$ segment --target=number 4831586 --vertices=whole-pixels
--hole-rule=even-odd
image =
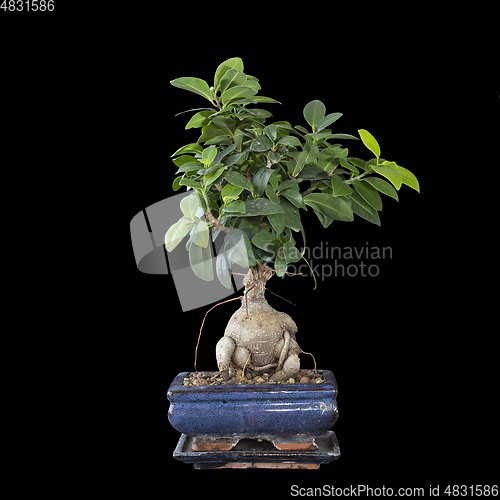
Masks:
[[[3,0],[0,6],[0,9],[7,11],[54,11],[54,0]]]

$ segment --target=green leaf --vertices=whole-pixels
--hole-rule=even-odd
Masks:
[[[207,247],[209,240],[209,231],[208,226],[206,222],[201,220],[191,229],[190,238],[193,243],[202,247],[205,248]]]
[[[212,184],[212,183],[218,179],[227,168],[227,167],[224,166],[219,168],[214,171],[207,174],[203,176],[203,183],[206,189],[207,188]]]
[[[274,191],[277,191],[279,182],[277,176],[274,170],[269,178],[269,182],[274,189]],[[267,187],[266,188],[267,190]]]
[[[184,230],[189,223],[187,220],[181,219],[170,227],[165,236],[165,245],[168,252],[171,252],[180,242],[185,235]]]
[[[296,151],[294,152],[289,152],[293,159],[286,161],[287,169],[288,172],[290,176],[294,177],[300,173],[301,168],[297,162],[297,158],[300,153]]]
[[[203,280],[210,281],[213,279],[213,271],[212,260],[211,245],[207,245],[207,247],[202,247],[192,242],[189,248],[189,260],[191,268],[196,275]]]
[[[302,257],[302,256],[299,250],[290,242],[286,242],[283,247],[284,251],[283,253],[285,260],[287,264],[298,262]]]
[[[300,154],[300,162],[303,166],[312,162],[316,160],[319,156],[319,150],[317,146],[311,143],[307,143],[303,146],[303,150]]]
[[[304,108],[303,113],[306,120],[308,124],[312,127],[313,131],[315,131],[317,125],[324,119],[326,111],[326,107],[321,101],[317,100],[313,100],[307,104]]]
[[[219,65],[216,71],[214,78],[214,87],[215,91],[219,91],[221,81],[223,77],[229,69],[235,69],[239,71],[243,72],[244,67],[243,62],[241,58],[235,57],[237,58],[232,58],[225,61]]]
[[[373,208],[378,211],[382,210],[382,201],[379,194],[376,189],[369,184],[364,182],[364,180],[358,180],[353,182],[353,186],[363,199]]]
[[[218,153],[214,161],[217,163],[221,162],[222,159],[236,148],[236,145],[234,144],[229,145],[229,146]]]
[[[213,123],[221,129],[232,137],[234,137],[234,135],[236,128],[234,121],[232,119],[221,116],[218,116],[212,119]]]
[[[245,152],[234,154],[223,158],[222,163],[227,166],[230,166],[238,162],[241,158],[247,154],[246,150]]]
[[[198,190],[202,188],[202,186],[197,182],[189,178],[182,178],[179,183],[179,187],[181,186],[185,186],[193,188]]]
[[[266,168],[262,168],[254,175],[253,182],[252,180],[256,197],[257,196],[260,197],[263,195],[266,186],[270,177],[273,172],[273,170]]]
[[[326,138],[327,137],[323,134],[315,132],[311,133],[306,134],[306,139],[308,142],[312,142],[314,144],[321,144],[325,142]]]
[[[332,193],[333,197],[344,196],[350,196],[352,193],[352,189],[337,175],[332,175],[331,179]]]
[[[268,154],[268,156],[272,163],[274,164],[279,162],[281,158],[281,155],[277,152],[270,151]]]
[[[276,141],[277,137],[278,130],[276,125],[271,124],[271,125],[266,126],[263,131],[269,138],[272,141]]]
[[[380,218],[378,212],[369,205],[357,192],[353,192],[351,196],[351,207],[354,213],[364,219],[370,222],[379,226],[381,225]]]
[[[183,77],[177,79],[170,82],[173,86],[193,92],[204,97],[208,100],[213,104],[213,98],[209,87],[206,81],[198,78],[187,77]]]
[[[304,208],[304,204],[303,199],[299,192],[297,190],[293,189],[287,189],[285,190],[280,192],[280,196],[283,196],[295,206],[298,208]]]
[[[329,178],[328,174],[321,168],[317,166],[312,165],[308,165],[301,171],[299,177],[305,180],[314,180],[323,179],[328,180]]]
[[[270,233],[266,230],[262,229],[251,240],[254,245],[270,254],[275,255],[281,246],[281,244],[277,237]]]
[[[305,165],[314,161],[319,157],[319,150],[317,146],[311,143],[306,143],[303,147],[303,151],[300,152],[296,151],[292,151],[288,154],[295,160],[296,166],[293,161],[287,163],[287,167],[290,174],[293,177],[297,176],[302,169],[303,169]]]
[[[380,157],[380,148],[377,141],[376,140],[367,130],[363,129],[359,129],[358,132],[360,135],[362,141],[367,148],[378,158]]]
[[[290,228],[295,231],[303,231],[303,227],[300,218],[297,214],[298,210],[293,207],[287,200],[281,200],[280,208],[284,211],[283,216],[284,222],[286,227]]]
[[[180,207],[184,215],[189,219],[193,220],[198,210],[201,206],[199,200],[198,194],[195,193],[182,199],[180,203]]]
[[[265,190],[265,194],[269,200],[279,205],[280,204],[280,200],[278,196],[276,195],[275,190],[271,184],[267,184]],[[270,179],[273,177],[272,175]]]
[[[403,184],[407,185],[415,190],[420,193],[419,183],[415,175],[407,169],[400,166],[397,166],[397,173],[401,176]]]
[[[237,213],[245,213],[245,203],[241,200],[235,200],[237,201],[233,201],[226,206],[225,210],[226,212]]]
[[[274,99],[268,97],[262,96],[253,96],[252,99],[259,103],[274,103],[281,104],[280,102]]]
[[[316,132],[320,132],[322,130],[326,127],[330,125],[340,118],[344,114],[340,113],[331,113],[333,114],[329,114],[319,122],[316,128]]]
[[[202,163],[208,168],[213,161],[217,154],[217,148],[214,146],[208,146],[210,147],[204,149],[202,153]]]
[[[377,177],[367,177],[363,179],[363,180],[371,185],[380,192],[389,196],[393,198],[397,201],[399,200],[397,193],[393,187],[389,183],[384,180]]]
[[[226,236],[224,242],[224,246],[223,248],[229,260],[234,263],[244,268],[252,267],[256,265],[255,258],[252,249],[250,240],[244,231],[237,229],[232,229]]]
[[[277,142],[277,144],[289,145],[294,146],[300,146],[301,144],[300,140],[296,137],[288,135],[281,137]]]
[[[283,208],[279,205],[271,201],[264,198],[259,198],[251,200],[245,202],[246,212],[241,216],[247,217],[261,215],[265,215],[283,213],[285,212]]]
[[[221,80],[220,87],[220,91],[222,95],[228,88],[236,86],[240,86],[244,84],[247,80],[247,76],[243,73],[233,68],[226,71],[226,72]]]
[[[214,113],[212,112],[214,111],[201,111],[192,116],[192,117],[187,124],[185,128],[187,130],[193,128],[199,128],[203,126],[207,123],[208,123],[208,116],[209,116]]]
[[[250,148],[252,151],[263,152],[270,150],[272,148],[272,144],[269,138],[265,135],[261,135],[252,141],[250,145]]]
[[[354,217],[351,209],[347,203],[341,198],[335,198],[328,194],[322,193],[311,193],[303,198],[305,204],[322,213],[322,214],[335,220],[348,221],[353,221]]]
[[[171,157],[177,156],[184,153],[201,153],[202,149],[203,149],[202,146],[196,143],[192,143],[178,149],[176,152],[171,155]]]
[[[253,193],[254,189],[252,184],[246,177],[239,173],[231,171],[227,171],[224,175],[224,178],[232,185],[246,189]],[[231,157],[226,158],[232,158]],[[235,156],[237,155],[232,155]]]
[[[359,174],[359,170],[353,165],[345,159],[344,158],[340,158],[339,161],[342,166],[350,171],[356,173],[354,174]]]
[[[172,160],[175,165],[179,167],[180,167],[186,163],[191,162],[195,159],[190,155],[182,155]]]
[[[334,156],[335,157],[340,159],[344,159],[346,158],[348,153],[348,149],[346,148],[342,148],[338,146],[332,147],[331,145],[330,147],[330,151]]]
[[[224,251],[221,250],[217,256],[216,263],[216,273],[219,280],[226,288],[231,289],[232,287],[229,261]]]
[[[358,138],[349,134],[330,134],[326,136],[326,139],[350,139],[359,140]]]
[[[243,191],[243,188],[235,186],[229,183],[227,183],[223,188],[221,194],[221,196],[223,200],[223,202],[227,202],[229,200],[238,198],[239,194]]]
[[[322,225],[325,229],[329,227],[334,220],[334,219],[331,218],[326,216],[322,213],[314,209],[313,210],[314,212],[320,221]]]
[[[294,189],[299,192],[299,185],[298,181],[294,179],[295,180],[286,180],[280,183],[276,190],[281,192],[282,191],[289,189]]]
[[[274,261],[274,269],[276,272],[276,276],[280,277],[284,276],[287,268],[287,265],[284,256],[280,254],[277,254]]]
[[[180,183],[182,179],[182,177],[176,177],[173,182],[172,185],[172,189],[175,191],[177,191],[181,188]]]
[[[245,85],[246,86],[253,89],[257,91],[259,91],[261,88],[260,83],[259,85],[258,80],[248,75],[247,78]],[[254,100],[252,96],[252,101]]]
[[[285,225],[284,218],[282,214],[268,214],[267,217],[271,225],[275,230],[277,235],[280,235],[283,231],[285,227]]]
[[[402,178],[396,169],[389,166],[385,166],[371,165],[371,168],[377,173],[388,179],[394,186],[398,191],[401,187],[402,183]]]
[[[354,157],[348,157],[347,160],[352,164],[359,168],[366,170],[366,164],[367,162],[361,159]]]
[[[189,162],[182,164],[182,166],[178,169],[176,173],[196,171],[204,167],[201,163],[197,161],[192,161],[194,162]]]
[[[257,93],[257,90],[244,86],[237,86],[229,89],[222,95],[222,103],[226,106],[233,100],[240,98],[247,98],[253,96]]]
[[[218,128],[215,128],[215,126],[210,127],[212,128],[207,128],[203,130],[202,134],[198,140],[199,144],[201,142],[206,142],[220,136],[226,136],[227,134],[228,133]]]
[[[328,173],[332,172],[339,164],[339,160],[336,156],[334,152],[329,149],[324,149],[321,153],[318,159],[317,166],[323,170]]]

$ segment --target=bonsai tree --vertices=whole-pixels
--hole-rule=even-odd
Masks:
[[[336,112],[327,114],[325,104],[315,99],[304,106],[303,115],[308,128],[285,121],[266,122],[273,114],[261,108],[261,104],[281,104],[273,98],[257,95],[261,88],[257,78],[244,73],[243,60],[232,58],[218,65],[211,88],[202,78],[185,77],[170,81],[173,86],[198,94],[210,103],[210,107],[196,108],[185,128],[201,128],[201,134],[197,142],[182,146],[172,156],[178,172],[172,187],[176,191],[185,186],[194,193],[181,201],[182,218],[170,227],[165,237],[166,251],[171,251],[189,234],[186,246],[192,271],[201,279],[211,281],[214,277],[209,240],[221,236],[225,239],[216,259],[216,276],[225,287],[231,288],[231,268],[233,264],[249,269],[243,281],[245,288],[241,308],[234,313],[216,350],[219,369],[225,379],[238,368],[257,372],[275,370],[274,380],[285,380],[299,371],[299,349],[295,336],[297,327],[290,317],[271,308],[264,297],[266,283],[274,273],[283,278],[289,265],[305,258],[297,245],[297,238],[302,237],[302,248],[306,247],[306,236],[301,216],[302,210],[314,212],[325,229],[335,221],[352,222],[355,215],[380,226],[379,212],[382,208],[382,194],[398,200],[398,191],[403,184],[419,191],[418,180],[409,170],[381,157],[379,143],[366,129],[358,130],[359,137],[371,154],[367,160],[349,156],[349,151],[339,141],[359,139],[351,134],[333,132],[332,127],[343,114]]]

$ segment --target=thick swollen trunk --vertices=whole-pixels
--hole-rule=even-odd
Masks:
[[[293,320],[286,314],[275,310],[268,304],[265,298],[265,288],[267,281],[273,276],[273,271],[269,268],[257,266],[250,269],[244,279],[245,291],[241,306],[233,315],[228,323],[223,337],[218,343],[216,352],[219,369],[225,376],[231,375],[234,370],[246,366],[257,372],[265,371],[270,372],[276,370],[274,379],[278,381],[287,379],[297,373],[300,366],[298,355],[301,351],[295,340],[295,335],[297,327]]]

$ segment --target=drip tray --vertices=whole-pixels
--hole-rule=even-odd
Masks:
[[[336,436],[332,430],[313,438],[315,445],[313,450],[280,450],[270,440],[242,439],[229,450],[222,450],[200,451],[193,450],[194,438],[185,434],[181,435],[173,455],[177,459],[187,463],[192,463],[196,469],[241,468],[267,468],[290,469],[317,469],[322,464],[326,464],[339,458],[340,450]]]

